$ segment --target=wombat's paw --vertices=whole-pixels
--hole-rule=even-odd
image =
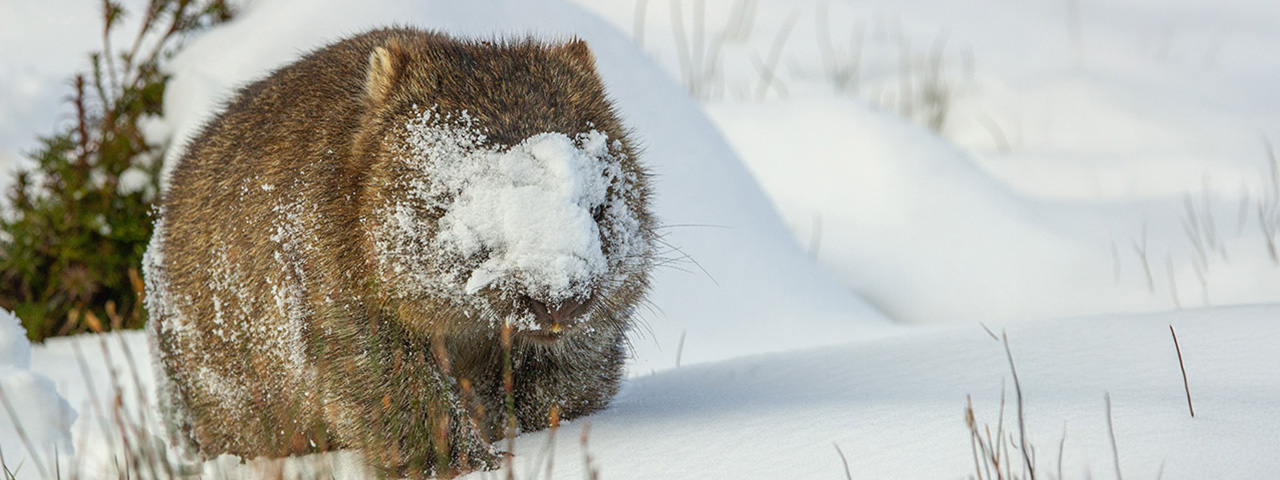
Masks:
[[[496,470],[505,462],[501,461],[509,454],[500,451],[490,445],[485,445],[459,458],[459,475],[476,471]]]
[[[474,432],[469,432],[473,435],[466,435],[465,440],[454,446],[455,450],[458,454],[456,460],[459,475],[475,471],[495,470],[503,464],[502,460],[507,454],[501,451],[491,444],[485,441]]]

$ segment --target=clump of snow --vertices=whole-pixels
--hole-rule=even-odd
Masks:
[[[633,193],[638,178],[622,169],[619,155],[610,149],[610,138],[596,130],[573,136],[555,132],[539,133],[507,149],[484,144],[485,137],[464,111],[457,115],[426,109],[405,125],[405,147],[396,160],[411,171],[400,180],[408,198],[396,200],[382,212],[390,232],[377,242],[383,258],[396,259],[418,285],[409,286],[416,291],[434,290],[453,296],[471,296],[487,287],[536,295],[549,302],[590,295],[592,286],[609,273],[610,266],[622,263],[647,246],[637,215],[625,203]],[[418,265],[403,266],[405,257],[423,257]]]
[[[120,193],[124,194],[128,194],[145,190],[148,186],[150,179],[150,175],[145,171],[137,167],[131,167],[120,174],[118,188]]]
[[[78,415],[58,392],[53,382],[44,375],[30,371],[31,348],[26,338],[26,332],[15,315],[0,308],[0,400],[0,451],[6,454],[5,461],[12,469],[28,451],[18,432],[22,432],[41,459],[46,461],[53,458],[53,448],[64,454],[73,453],[70,430]]]
[[[0,309],[0,364],[24,369],[29,368],[30,347],[25,330],[21,325],[16,316],[6,310]]]

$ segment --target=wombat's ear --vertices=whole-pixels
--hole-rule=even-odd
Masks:
[[[594,59],[586,42],[576,38],[556,48],[574,63],[578,66],[590,70],[594,70]]]
[[[398,42],[391,40],[382,46],[376,47],[370,55],[366,84],[366,93],[375,104],[386,100],[390,95],[403,69],[404,55]]]

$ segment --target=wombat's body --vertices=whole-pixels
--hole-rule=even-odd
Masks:
[[[567,419],[602,408],[618,388],[630,318],[646,289],[654,239],[646,176],[606,98],[585,43],[469,42],[404,28],[373,31],[329,45],[247,87],[193,140],[173,172],[146,260],[148,307],[162,403],[172,440],[204,455],[279,456],[339,448],[363,448],[370,463],[395,474],[448,474],[493,464],[490,442],[506,433],[508,377],[520,430],[544,428],[554,413]]]

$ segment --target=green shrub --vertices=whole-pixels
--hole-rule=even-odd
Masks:
[[[9,211],[0,216],[0,308],[12,309],[21,319],[31,340],[80,332],[142,327],[146,317],[141,307],[142,284],[140,272],[141,258],[152,231],[151,206],[157,191],[163,146],[149,141],[139,128],[139,122],[160,114],[167,77],[159,68],[187,34],[230,19],[233,12],[225,0],[151,0],[142,15],[136,41],[125,50],[114,50],[106,39],[102,50],[91,54],[92,72],[77,74],[73,80],[75,124],[42,139],[42,147],[28,155],[37,165],[18,174],[12,188],[5,193]],[[125,13],[119,4],[103,0],[104,40],[118,27]]]

